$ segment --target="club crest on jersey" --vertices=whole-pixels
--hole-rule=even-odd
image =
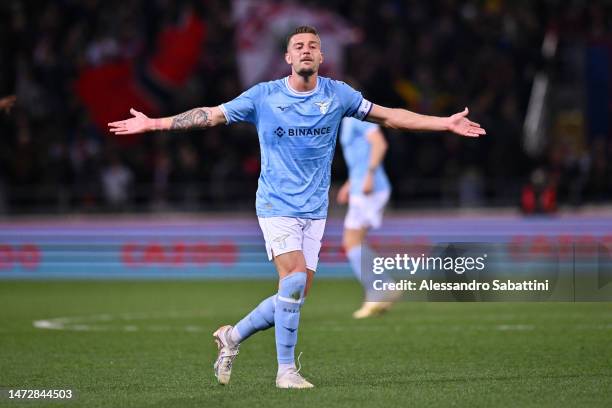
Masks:
[[[316,103],[314,104],[318,106],[320,111],[323,115],[327,113],[328,112],[331,101],[326,101],[328,102],[314,102]]]

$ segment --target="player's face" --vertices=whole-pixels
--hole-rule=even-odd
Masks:
[[[290,40],[285,57],[287,63],[292,66],[293,71],[300,75],[304,75],[308,76],[318,72],[319,65],[323,62],[323,55],[321,51],[321,45],[319,37],[317,35],[309,33],[295,34]]]

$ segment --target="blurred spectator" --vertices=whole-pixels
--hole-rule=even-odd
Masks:
[[[82,124],[82,128],[78,129],[70,143],[68,153],[70,161],[73,197],[75,204],[79,207],[90,210],[99,205],[98,185],[100,169],[100,159],[99,155],[101,150],[100,143],[95,137],[90,125]]]
[[[12,108],[16,100],[16,96],[14,95],[11,95],[0,98],[0,110],[1,110],[8,114]]]
[[[459,203],[460,207],[477,207],[482,206],[484,194],[483,178],[477,168],[469,168],[460,176],[459,187]]]
[[[170,180],[172,169],[173,171],[171,158],[165,146],[165,137],[157,137],[155,147],[151,157],[152,192],[151,208],[155,211],[161,211],[169,209],[169,198]]]
[[[250,21],[239,9],[246,1],[196,0],[67,0],[41,3],[12,0],[0,3],[0,95],[17,94],[18,101],[11,115],[0,115],[0,184],[4,183],[4,210],[0,202],[0,211],[29,211],[37,207],[74,211],[116,208],[117,200],[137,209],[204,208],[251,205],[258,171],[258,141],[252,126],[235,126],[163,137],[163,146],[156,145],[156,136],[114,139],[107,133],[104,124],[125,115],[131,106],[150,114],[170,115],[196,105],[215,105],[236,97],[245,88],[240,76],[250,69],[237,63],[249,27],[235,22],[236,15]],[[444,136],[388,134],[391,148],[386,163],[394,189],[394,205],[513,205],[534,165],[521,148],[522,127],[535,73],[542,67],[541,46],[546,30],[555,29],[559,36],[560,57],[551,66],[551,80],[576,90],[568,99],[578,106],[561,106],[560,113],[577,109],[582,112],[582,137],[573,140],[553,126],[547,151],[533,162],[544,167],[558,194],[559,203],[603,202],[612,198],[610,108],[611,4],[603,1],[582,2],[540,1],[528,3],[503,0],[364,1],[312,0],[305,2],[279,1],[288,19],[301,14],[305,3],[325,25],[332,14],[342,16],[347,26],[320,29],[347,32],[332,47],[345,42],[344,77],[357,80],[365,97],[377,103],[445,115],[469,105],[472,114],[490,133],[478,140],[452,140]],[[105,164],[100,155],[117,147],[126,163]],[[125,199],[120,192],[126,183],[133,194]],[[113,188],[101,187],[109,177]],[[271,45],[283,52],[281,43]]]
[[[189,142],[184,142],[179,145],[175,169],[172,173],[173,185],[176,192],[176,201],[182,209],[194,210],[198,208],[202,180],[200,179],[199,164],[200,159],[197,152]]]
[[[111,210],[118,211],[125,210],[129,204],[130,194],[130,187],[133,180],[133,176],[131,170],[125,165],[121,161],[117,153],[112,153],[106,165],[102,170],[101,175],[101,181],[103,189],[105,201],[109,205]]]
[[[557,194],[555,185],[548,177],[547,173],[542,168],[538,168],[531,175],[530,183],[523,187],[521,198],[521,208],[523,213],[531,215],[536,214],[553,214],[557,209]]]

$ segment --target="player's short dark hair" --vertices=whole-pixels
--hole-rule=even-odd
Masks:
[[[317,37],[319,36],[318,32],[315,27],[305,25],[303,26],[296,27],[295,30],[288,35],[286,39],[286,48],[288,48],[291,38],[295,35],[304,33],[308,33],[316,35]]]

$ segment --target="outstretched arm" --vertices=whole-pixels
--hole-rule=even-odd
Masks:
[[[463,111],[448,117],[438,117],[418,114],[404,109],[394,109],[384,107],[374,104],[366,120],[377,123],[386,127],[409,131],[449,131],[462,136],[471,137],[478,137],[487,133],[478,123],[470,121],[467,117],[469,112],[467,108]]]
[[[133,117],[125,120],[108,123],[111,132],[120,135],[126,135],[158,130],[179,130],[200,129],[215,126],[226,122],[225,116],[219,107],[202,107],[195,108],[174,116],[162,118],[150,118],[134,109],[129,109]]]

